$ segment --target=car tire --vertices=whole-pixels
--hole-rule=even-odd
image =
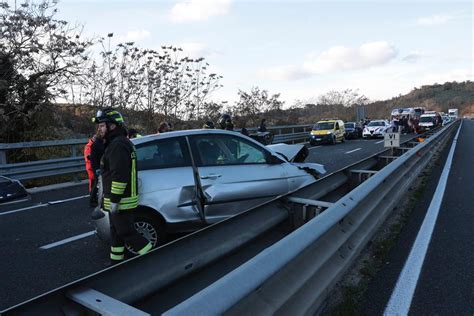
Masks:
[[[344,135],[341,139],[341,142],[344,143],[345,141],[345,137]]]
[[[135,214],[134,221],[135,229],[143,236],[151,242],[152,242],[153,248],[162,245],[166,242],[166,226],[164,220],[157,215],[152,214],[153,210],[144,210],[138,209]],[[128,245],[126,245],[127,251],[134,255],[138,254]]]
[[[332,136],[331,144],[334,144],[332,145],[336,144],[336,137],[334,136]]]

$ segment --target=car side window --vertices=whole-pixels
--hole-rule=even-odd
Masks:
[[[136,146],[137,154],[137,170],[144,170],[168,168],[191,166],[190,159],[186,143],[184,138],[171,138],[143,143]]]
[[[341,129],[339,127],[339,123],[337,122],[336,121],[335,129],[337,130]]]
[[[234,165],[243,164],[266,164],[268,152],[252,143],[241,138],[228,135],[204,135],[194,137],[192,142],[194,149],[197,153],[197,160],[199,166]]]

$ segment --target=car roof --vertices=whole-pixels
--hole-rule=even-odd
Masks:
[[[339,122],[342,120],[336,119],[324,119],[319,121],[316,123],[327,122],[333,123],[337,122]]]
[[[194,135],[204,135],[208,134],[221,135],[231,135],[244,136],[240,132],[217,129],[193,129],[187,130],[174,131],[163,133],[153,134],[140,137],[132,139],[133,145],[137,145],[151,141],[164,139],[178,137]],[[259,143],[250,138],[247,139],[257,143]]]

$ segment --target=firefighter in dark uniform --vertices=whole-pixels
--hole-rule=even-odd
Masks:
[[[94,120],[98,124],[101,134],[105,139],[105,151],[101,161],[101,168],[103,184],[103,195],[102,206],[104,210],[109,212],[109,216],[111,225],[111,246],[110,259],[114,262],[118,262],[124,259],[125,242],[136,252],[141,255],[146,253],[152,248],[152,244],[145,238],[138,233],[134,227],[134,212],[138,205],[137,179],[136,160],[136,151],[134,146],[127,137],[127,132],[124,126],[124,121],[122,116],[118,111],[111,109],[107,109],[98,112]]]

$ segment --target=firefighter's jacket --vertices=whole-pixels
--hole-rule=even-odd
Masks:
[[[122,211],[134,209],[138,206],[137,177],[136,160],[136,151],[134,146],[126,136],[126,132],[122,127],[109,132],[106,138],[106,145],[105,152],[102,158],[101,165],[103,184],[103,191],[104,195],[103,204],[103,209],[110,211],[110,203],[119,203],[119,210]]]

